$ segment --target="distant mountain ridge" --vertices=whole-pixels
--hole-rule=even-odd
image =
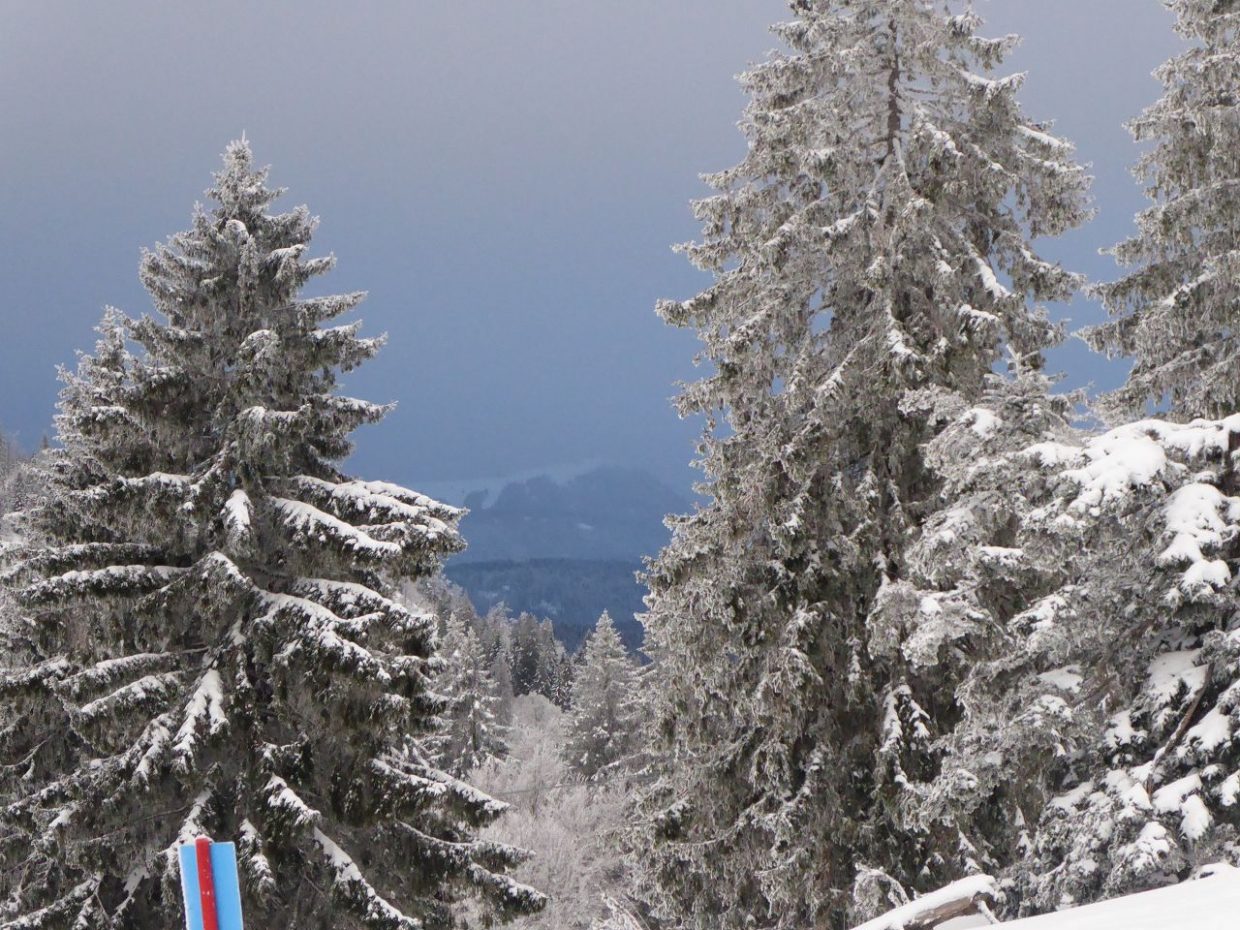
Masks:
[[[644,556],[657,554],[669,537],[663,522],[668,514],[690,511],[688,499],[640,468],[594,464],[576,472],[531,474],[500,484],[497,478],[424,485],[422,491],[445,502],[470,509],[460,526],[469,548],[453,560],[459,562],[523,561],[533,559],[560,559],[638,561]]]
[[[689,499],[640,468],[594,463],[499,479],[425,483],[419,489],[444,502],[469,508],[460,528],[469,548],[448,562],[446,575],[465,589],[480,611],[502,600],[516,611],[527,610],[552,619],[565,645],[574,649],[602,611],[609,610],[630,647],[641,641],[641,631],[632,614],[640,610],[644,590],[634,577],[643,557],[656,555],[669,539],[664,517],[693,509]]]
[[[463,507],[466,498],[473,497],[480,506],[485,506],[495,501],[505,487],[535,479],[548,478],[561,485],[594,471],[612,466],[600,459],[592,459],[578,462],[546,466],[500,476],[480,477],[423,482],[416,482],[419,491],[445,503]]]

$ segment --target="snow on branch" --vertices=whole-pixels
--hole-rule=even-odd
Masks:
[[[336,483],[303,475],[291,480],[292,486],[307,496],[316,505],[344,520],[360,520],[368,524],[402,522],[420,523],[429,536],[446,535],[453,532],[447,521],[458,519],[462,512],[425,496],[388,482],[351,481]]]
[[[303,546],[309,546],[320,543],[330,543],[349,553],[370,561],[380,561],[399,556],[402,548],[397,544],[375,539],[363,531],[307,503],[283,498],[274,498],[273,503],[282,516],[283,526],[292,533],[294,543]]]
[[[34,691],[52,691],[72,667],[65,657],[56,657],[31,667],[23,669],[0,669],[0,697],[8,697]]]
[[[365,292],[354,292],[350,293],[300,299],[295,302],[294,306],[304,325],[314,325],[341,315],[356,307],[365,297]]]
[[[204,789],[196,795],[188,811],[182,821],[176,839],[163,850],[165,875],[175,880],[179,872],[179,847],[184,844],[193,843],[199,836],[208,835],[209,831],[204,827],[203,818],[210,800],[210,792]]]
[[[1064,154],[1072,152],[1075,148],[1071,143],[1028,125],[1020,125],[1017,130],[1024,136],[1037,144]]]
[[[494,903],[503,910],[519,914],[540,910],[545,906],[549,899],[531,886],[517,881],[508,875],[493,872],[473,862],[469,867],[468,872],[475,885],[486,890]]]
[[[21,600],[29,605],[36,606],[74,599],[126,597],[148,593],[164,586],[172,579],[183,573],[184,569],[162,566],[134,565],[116,565],[96,570],[74,570],[31,585],[19,593]]]
[[[41,930],[46,927],[59,927],[64,925],[69,917],[76,911],[80,913],[94,896],[98,888],[98,880],[88,880],[77,885],[65,895],[48,906],[4,923],[5,930]]]
[[[261,629],[283,625],[287,644],[277,656],[285,663],[300,651],[329,660],[331,669],[349,672],[382,683],[389,683],[392,678],[384,664],[363,646],[347,637],[364,635],[371,616],[347,620],[340,618],[326,608],[304,598],[281,594],[264,594],[263,599],[268,612],[254,622]]]
[[[265,786],[265,797],[270,823],[287,833],[294,833],[319,824],[322,818],[319,811],[309,806],[283,778],[273,774]]]
[[[103,660],[64,679],[63,684],[64,691],[71,697],[78,698],[92,690],[110,685],[123,678],[140,673],[149,673],[166,669],[170,665],[175,663],[176,656],[166,653],[140,653],[112,659]]]
[[[449,795],[460,800],[471,809],[471,814],[487,823],[510,809],[508,804],[493,798],[467,783],[447,773],[429,766],[415,765],[390,756],[385,759],[375,761],[376,771],[385,776],[411,779],[409,785],[424,790],[423,783],[433,784],[440,796]]]
[[[104,696],[83,705],[77,709],[77,716],[85,722],[93,722],[105,716],[112,717],[129,713],[138,708],[159,704],[171,695],[180,681],[181,673],[170,672],[156,675],[147,675]]]
[[[252,543],[254,537],[253,524],[254,511],[252,502],[244,490],[236,489],[232,493],[226,503],[222,514],[225,531],[230,545],[234,550],[243,551]]]
[[[148,724],[139,745],[144,741],[147,745],[133,772],[132,780],[137,786],[146,787],[151,783],[172,739],[171,723],[173,715],[169,712],[153,718]]]
[[[896,908],[886,914],[858,926],[853,930],[930,930],[939,924],[954,918],[972,914],[989,914],[989,904],[996,897],[997,885],[993,878],[986,875],[977,875],[957,881]]]
[[[371,761],[370,768],[374,782],[376,803],[386,810],[405,812],[425,806],[445,796],[449,788],[442,782],[417,773],[403,770],[385,761],[377,759]]]
[[[240,826],[237,847],[239,862],[249,886],[260,899],[265,900],[275,892],[277,885],[270,862],[264,851],[265,845],[262,838],[255,827],[249,819],[244,819]]]
[[[1027,77],[1025,73],[1017,73],[1001,78],[989,78],[967,70],[963,68],[958,68],[957,73],[969,89],[981,95],[989,102],[1003,95],[1013,93],[1023,85]]]
[[[19,561],[10,568],[6,568],[0,575],[0,580],[10,584],[22,579],[38,575],[47,576],[59,574],[72,569],[82,570],[120,564],[144,564],[157,560],[160,551],[154,547],[143,544],[127,543],[84,543],[48,548],[35,548],[23,550]]]
[[[204,672],[187,704],[183,722],[177,733],[173,749],[176,768],[184,773],[192,768],[195,753],[203,736],[212,737],[223,731],[227,725],[227,718],[223,709],[223,689],[221,675],[212,667]]]
[[[433,614],[421,612],[415,614],[403,605],[379,594],[372,589],[356,583],[317,578],[303,578],[295,580],[290,588],[291,594],[311,601],[331,611],[342,618],[356,619],[372,615],[381,616],[385,624],[395,631],[429,633],[434,630],[436,621]]]
[[[1225,496],[1216,486],[1193,482],[1173,492],[1165,510],[1167,532],[1174,538],[1157,558],[1158,565],[1186,566],[1179,587],[1180,592],[1192,600],[1207,596],[1227,585],[1233,575],[1225,559],[1210,559],[1205,553],[1219,550],[1228,542],[1236,538],[1240,525],[1240,497]]]
[[[421,930],[421,922],[404,914],[379,894],[365,878],[353,859],[331,839],[316,827],[313,835],[327,859],[334,873],[335,881],[333,893],[362,919],[366,926],[375,930]]]
[[[527,851],[500,843],[480,840],[463,841],[453,841],[430,835],[403,821],[399,821],[393,825],[401,837],[407,841],[418,857],[442,866],[466,866],[474,862],[479,862],[497,867],[508,867],[527,861],[531,855]]]

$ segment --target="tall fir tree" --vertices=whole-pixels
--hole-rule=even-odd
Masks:
[[[604,611],[585,644],[584,653],[572,684],[570,705],[564,726],[562,756],[570,772],[587,779],[597,778],[631,757],[638,748],[637,742],[641,734],[641,708],[638,666],[627,651],[608,613]]]
[[[1152,204],[1137,217],[1138,233],[1113,250],[1118,262],[1133,269],[1124,278],[1096,288],[1114,319],[1088,332],[1088,342],[1111,355],[1131,357],[1135,362],[1126,383],[1106,399],[1112,414],[1141,414],[1149,405],[1166,406],[1176,419],[1225,417],[1240,409],[1240,216],[1240,27],[1240,4],[1234,0],[1166,0],[1177,19],[1176,31],[1192,45],[1155,72],[1165,89],[1163,97],[1129,126],[1136,140],[1147,145],[1134,173],[1144,182]]]
[[[1079,285],[1077,277],[1038,257],[1032,243],[1077,225],[1086,217],[1088,177],[1073,161],[1071,147],[1022,115],[1016,97],[1022,78],[992,76],[1018,38],[983,39],[980,19],[963,3],[916,0],[794,0],[792,20],[775,28],[787,48],[745,74],[747,156],[738,166],[709,178],[718,193],[697,203],[703,239],[685,248],[694,264],[714,275],[714,284],[692,300],[659,305],[667,323],[698,330],[712,373],[684,389],[679,410],[708,420],[701,449],[708,505],[675,523],[673,541],[648,570],[647,649],[657,662],[658,781],[643,795],[634,837],[643,896],[656,919],[693,928],[842,926],[859,864],[880,867],[914,891],[934,887],[958,868],[926,835],[906,830],[897,810],[900,787],[889,776],[893,721],[926,766],[934,763],[926,748],[958,714],[951,691],[940,691],[884,636],[872,642],[870,620],[883,592],[904,577],[909,538],[935,500],[939,479],[927,467],[923,448],[937,428],[912,402],[930,388],[970,405],[981,399],[1003,348],[1029,371],[1060,334],[1035,301],[1063,299]]]
[[[469,617],[460,613],[452,613],[447,616],[440,651],[442,667],[434,680],[435,689],[447,700],[440,727],[427,744],[441,767],[460,778],[488,759],[506,755],[505,727],[502,721],[502,697],[492,676],[492,662],[487,650],[472,627]]]
[[[363,294],[301,297],[302,286],[334,264],[307,254],[316,221],[304,207],[271,213],[277,196],[244,141],[231,144],[209,195],[214,207],[195,211],[191,227],[143,256],[140,276],[162,320],[106,314],[97,350],[65,376],[47,496],[30,517],[31,539],[6,577],[24,611],[24,648],[34,661],[0,676],[5,726],[0,741],[3,838],[3,922],[16,928],[168,927],[181,920],[176,846],[201,834],[237,839],[248,919],[275,927],[398,930],[451,926],[454,899],[478,893],[502,914],[532,910],[542,897],[505,875],[518,852],[474,837],[504,806],[432,766],[419,747],[442,705],[429,688],[435,620],[394,600],[400,582],[432,573],[443,556],[458,550],[457,511],[396,485],[350,479],[340,470],[354,428],[381,419],[386,408],[336,393],[337,376],[374,356],[382,340],[360,338],[357,323],[325,326],[360,303]]]

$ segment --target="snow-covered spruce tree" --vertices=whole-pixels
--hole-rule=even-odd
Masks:
[[[1152,205],[1137,216],[1138,234],[1114,248],[1118,262],[1133,269],[1126,277],[1097,289],[1115,319],[1087,333],[1090,344],[1113,355],[1132,357],[1135,364],[1124,386],[1107,398],[1112,413],[1142,414],[1148,404],[1167,405],[1176,419],[1225,417],[1240,409],[1240,214],[1240,3],[1235,0],[1166,0],[1178,19],[1177,30],[1192,46],[1155,72],[1166,88],[1163,97],[1129,126],[1137,141],[1151,144],[1138,163],[1136,175],[1145,182]]]
[[[858,863],[879,867],[915,891],[938,886],[956,870],[925,836],[907,832],[894,810],[900,789],[887,778],[884,720],[894,695],[905,733],[937,734],[956,714],[952,692],[921,679],[901,652],[870,642],[868,619],[880,592],[903,577],[906,545],[938,487],[921,450],[935,426],[905,405],[913,393],[935,388],[973,404],[1005,347],[1030,369],[1059,333],[1032,301],[1066,297],[1078,278],[1036,256],[1031,241],[1076,226],[1086,215],[1087,176],[1072,160],[1072,148],[1023,116],[1015,98],[1021,78],[990,76],[1017,38],[982,39],[979,19],[964,4],[913,0],[797,0],[792,21],[775,28],[788,47],[741,78],[752,99],[742,124],[750,147],[740,165],[709,178],[718,193],[696,204],[704,238],[686,249],[693,262],[716,277],[712,286],[691,300],[660,305],[669,324],[698,329],[712,373],[683,390],[679,409],[709,421],[701,447],[708,506],[674,524],[674,540],[648,570],[647,648],[657,663],[660,778],[643,794],[635,845],[646,904],[659,920],[695,927],[841,926]]]
[[[497,720],[505,728],[511,721],[512,704],[514,697],[512,682],[511,639],[511,623],[505,604],[496,605],[484,616],[479,615],[465,590],[441,574],[406,587],[403,593],[406,603],[427,605],[431,612],[441,618],[456,615],[466,618],[469,627],[477,637],[485,654],[496,700],[492,705]]]
[[[628,653],[608,613],[604,611],[585,644],[584,655],[572,684],[570,706],[565,723],[563,757],[570,772],[587,779],[595,778],[632,755],[641,732],[639,669]]]
[[[1021,563],[1038,553],[1042,574],[1043,595],[1008,621],[958,689],[965,712],[947,741],[941,775],[922,792],[922,816],[954,824],[1001,867],[1003,908],[1010,914],[1034,913],[1155,887],[1188,877],[1196,867],[1224,859],[1240,863],[1240,592],[1234,580],[1240,560],[1240,484],[1232,437],[1240,433],[1240,417],[1182,425],[1156,420],[1137,421],[1087,441],[1043,441],[1024,454],[1041,471],[1052,494],[1028,512],[1016,542]]]
[[[955,394],[935,390],[912,395],[904,407],[944,426],[925,447],[926,463],[941,483],[906,551],[902,576],[882,585],[870,616],[870,653],[898,658],[906,665],[908,680],[888,691],[879,754],[884,795],[898,824],[935,856],[935,868],[957,876],[982,872],[997,874],[1023,854],[1024,816],[1036,817],[1042,798],[1034,787],[1032,800],[1020,788],[1038,779],[1057,754],[1054,733],[998,716],[996,700],[978,697],[979,681],[1037,675],[1044,669],[1019,663],[1025,630],[1021,614],[1064,584],[1071,555],[1059,534],[1025,532],[1051,502],[1055,478],[1042,472],[1026,450],[1049,443],[1068,445],[1078,440],[1069,422],[1076,397],[1051,394],[1049,379],[1037,371],[1018,371],[1013,379],[992,376],[980,402],[970,405]],[[878,862],[866,862],[853,902],[857,922],[882,912],[905,896],[903,885]],[[992,777],[1000,767],[977,755],[976,740],[956,732],[978,727],[992,739],[987,751],[1005,756],[1018,771],[1005,778]],[[922,709],[934,701],[953,708],[933,719]]]
[[[435,618],[405,609],[393,599],[400,582],[434,571],[441,556],[459,549],[458,512],[396,485],[348,479],[340,470],[353,428],[380,419],[385,408],[336,394],[336,377],[374,355],[381,341],[359,338],[357,324],[323,326],[359,303],[363,294],[302,298],[300,288],[333,264],[306,254],[316,222],[305,208],[270,213],[276,196],[242,142],[231,144],[211,192],[212,210],[196,210],[191,227],[144,256],[140,276],[163,320],[106,315],[97,351],[64,377],[52,488],[29,522],[34,536],[6,578],[21,604],[34,665],[0,675],[3,924],[14,927],[168,927],[180,920],[176,845],[200,834],[237,839],[249,921],[278,927],[389,930],[450,926],[455,898],[477,892],[504,914],[538,908],[542,898],[504,874],[519,853],[474,837],[504,807],[431,765],[418,746],[442,705],[429,688]]]
[[[457,612],[447,616],[439,652],[443,666],[434,678],[434,689],[447,700],[440,728],[428,742],[428,747],[441,767],[459,777],[469,772],[488,758],[501,757],[506,753],[505,728],[500,719],[500,697],[491,674],[491,662],[487,651],[472,627],[469,617]]]
[[[498,700],[497,709],[498,718],[503,725],[507,726],[511,721],[515,693],[513,683],[511,645],[511,633],[506,615],[497,615],[494,609],[481,618],[480,629],[480,636],[489,661],[490,672],[495,688]]]
[[[13,488],[22,469],[26,466],[25,457],[21,455],[20,450],[4,433],[0,431],[0,519],[13,508],[15,496]]]
[[[1194,46],[1159,70],[1166,94],[1131,126],[1138,141],[1153,143],[1137,167],[1154,203],[1138,217],[1138,234],[1114,250],[1121,263],[1134,268],[1123,280],[1097,288],[1115,319],[1086,333],[1095,348],[1136,357],[1127,384],[1104,400],[1104,410],[1117,419],[1165,404],[1175,420],[1211,417],[1185,426],[1141,419],[1087,442],[1038,444],[1029,454],[1059,491],[1026,519],[1016,544],[1025,563],[1033,550],[1060,567],[1042,597],[1012,618],[957,691],[966,712],[947,742],[941,776],[925,789],[920,815],[956,824],[993,863],[1006,851],[1004,908],[1010,913],[1032,913],[1148,888],[1187,877],[1197,866],[1223,858],[1240,861],[1240,759],[1235,734],[1240,716],[1240,667],[1237,640],[1240,491],[1235,453],[1240,446],[1240,345],[1235,338],[1236,223],[1240,170],[1237,158],[1240,3],[1173,0],[1179,31]]]

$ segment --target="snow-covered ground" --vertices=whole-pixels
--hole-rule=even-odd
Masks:
[[[1240,870],[1228,865],[1215,865],[1202,869],[1200,878],[1163,888],[1034,917],[1002,923],[1003,930],[1234,930],[1240,926]],[[910,902],[860,926],[855,930],[902,930],[926,926],[936,913],[956,902],[965,902],[991,896],[996,886],[989,876],[977,876],[957,882]],[[934,930],[971,930],[992,925],[985,914],[975,913],[938,923]]]
[[[1132,895],[1054,913],[1002,924],[1005,930],[1234,930],[1240,926],[1240,870],[1228,867],[1215,867],[1216,873],[1209,877],[1139,894]]]

